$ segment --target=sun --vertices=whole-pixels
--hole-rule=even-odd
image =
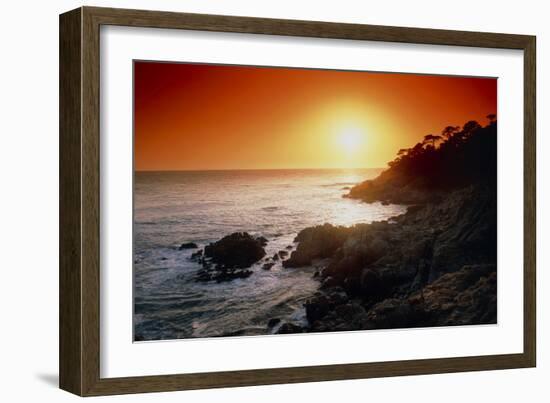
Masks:
[[[362,130],[358,127],[352,127],[346,127],[340,130],[337,135],[337,139],[338,143],[346,152],[351,153],[357,150],[360,146],[362,144],[364,135]]]

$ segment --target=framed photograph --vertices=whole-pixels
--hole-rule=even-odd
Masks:
[[[535,36],[84,7],[60,15],[60,388],[84,396],[532,367],[536,364],[535,283]]]

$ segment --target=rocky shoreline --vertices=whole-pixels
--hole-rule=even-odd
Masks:
[[[316,259],[330,259],[319,275],[320,289],[305,305],[308,326],[301,328],[300,332],[315,332],[483,324],[496,323],[496,196],[491,189],[472,186],[451,193],[439,202],[411,206],[406,213],[390,220],[351,227],[335,227],[329,224],[305,229],[297,236],[298,246],[284,265],[289,268],[308,265]]]

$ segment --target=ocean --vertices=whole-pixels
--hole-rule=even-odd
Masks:
[[[245,231],[253,235],[266,237],[269,241],[265,249],[268,257],[292,244],[298,232],[306,227],[328,223],[347,226],[384,220],[404,212],[405,206],[366,203],[341,197],[355,184],[378,175],[381,169],[336,169],[332,170],[254,170],[155,172],[136,172],[134,180],[134,335],[135,341],[242,335],[259,335],[272,333],[278,327],[268,330],[267,323],[271,318],[280,318],[281,322],[305,323],[304,301],[318,289],[320,283],[313,278],[316,267],[284,269],[279,262],[269,271],[261,270],[261,262],[252,267],[254,273],[248,278],[219,283],[211,282],[207,283],[195,282],[194,277],[201,266],[189,259],[194,250],[177,250],[183,242],[194,242],[202,247],[234,232]]]

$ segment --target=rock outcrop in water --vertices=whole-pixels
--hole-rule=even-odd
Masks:
[[[215,264],[221,265],[227,268],[245,268],[249,267],[264,257],[266,253],[263,247],[261,239],[256,239],[246,232],[238,232],[224,237],[220,240],[208,245],[204,248],[204,256],[208,258]]]
[[[198,246],[196,243],[192,242],[187,242],[180,245],[179,250],[191,249],[195,249],[199,247]]]
[[[276,264],[273,262],[268,262],[264,264],[263,263],[262,268],[264,270],[269,270]]]
[[[204,252],[200,251],[193,254],[192,258],[202,264],[202,268],[197,274],[196,281],[204,282],[213,281],[220,282],[229,281],[240,278],[248,278],[253,272],[247,269],[255,263],[261,260],[266,254],[263,246],[267,243],[267,239],[263,237],[254,238],[249,234],[245,232],[238,232],[224,237],[219,241],[209,244],[204,248]]]
[[[434,140],[442,136],[425,136],[432,143],[420,143],[408,150],[401,150],[398,158],[390,163],[390,168],[377,177],[352,188],[347,196],[369,202],[409,204],[407,213],[387,221],[357,225],[351,228],[337,227],[327,224],[302,230],[297,237],[298,247],[283,265],[288,268],[310,265],[316,259],[329,259],[328,265],[316,276],[321,282],[320,290],[304,304],[309,325],[298,330],[312,332],[496,323],[496,239],[497,233],[496,176],[496,121],[492,120],[488,126],[482,127],[475,122],[469,122],[462,128],[445,128],[446,140],[436,149]],[[283,331],[288,332],[293,330],[287,326]]]

